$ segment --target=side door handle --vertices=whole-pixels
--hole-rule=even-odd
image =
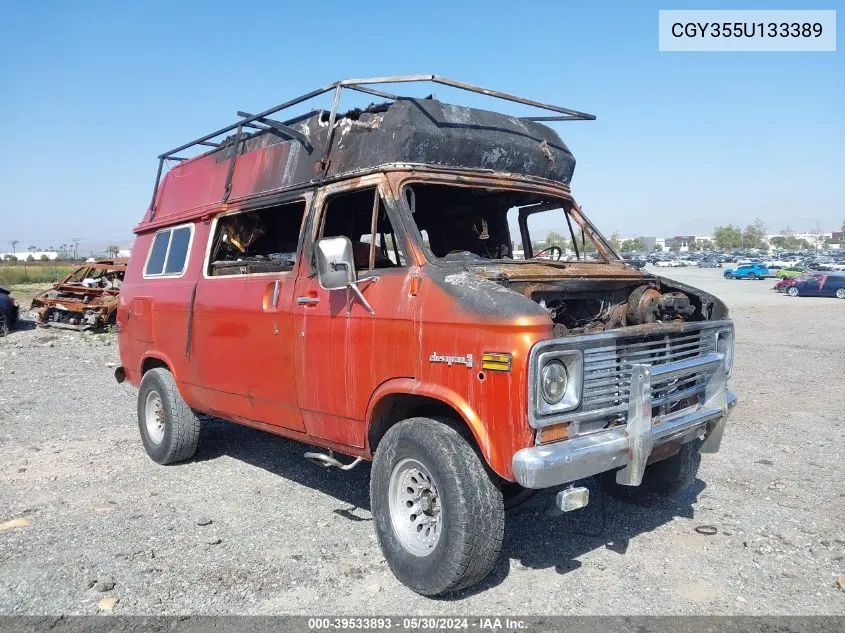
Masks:
[[[317,297],[301,296],[296,299],[298,305],[314,305],[318,304],[321,300]]]

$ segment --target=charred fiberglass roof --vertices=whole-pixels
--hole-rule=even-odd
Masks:
[[[416,164],[519,174],[570,184],[576,160],[556,131],[538,121],[594,119],[592,115],[448,80],[437,76],[419,76],[338,82],[256,115],[240,112],[241,121],[161,155],[159,174],[148,219],[156,215],[180,215],[187,207],[167,198],[177,197],[194,208],[238,198],[362,172],[387,164]],[[372,84],[417,82],[421,81],[438,83],[551,111],[554,116],[518,117],[487,110],[443,103],[433,98],[400,97],[371,88]],[[314,111],[302,117],[281,122],[269,115],[331,90],[335,95],[332,111]],[[338,105],[343,88],[381,97],[389,101],[340,114]],[[184,191],[165,194],[169,183],[180,180],[184,189],[202,190],[201,200],[187,201]],[[178,158],[176,154],[200,144],[214,149],[193,159]],[[167,175],[162,187],[158,187],[165,159],[181,161]]]

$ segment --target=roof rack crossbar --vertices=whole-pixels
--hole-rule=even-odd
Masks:
[[[257,121],[266,125],[279,133],[289,139],[293,139],[299,141],[306,149],[309,153],[313,150],[313,146],[305,135],[293,128],[280,122],[264,117],[260,117]],[[254,115],[242,111],[238,111],[237,116],[248,119]]]

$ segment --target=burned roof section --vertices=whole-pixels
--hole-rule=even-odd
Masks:
[[[507,173],[552,180],[569,186],[574,169],[575,158],[555,131],[539,121],[594,119],[592,115],[434,76],[428,75],[337,82],[258,114],[239,112],[240,121],[161,155],[153,198],[145,220],[181,217],[232,200],[341,177],[391,164],[409,164]],[[553,112],[552,116],[518,117],[482,109],[444,103],[432,98],[403,97],[372,89],[371,84],[420,82],[429,81]],[[270,116],[328,91],[335,91],[332,111],[312,111],[306,115],[280,122]],[[343,88],[382,97],[386,102],[340,114],[338,107]],[[188,160],[176,154],[197,146],[210,146],[212,150]],[[179,161],[161,183],[165,160]],[[221,141],[211,140],[230,134]]]

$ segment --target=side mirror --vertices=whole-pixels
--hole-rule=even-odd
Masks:
[[[348,237],[340,236],[320,239],[315,246],[316,262],[319,284],[323,289],[330,290],[344,289],[356,282],[352,244]]]

